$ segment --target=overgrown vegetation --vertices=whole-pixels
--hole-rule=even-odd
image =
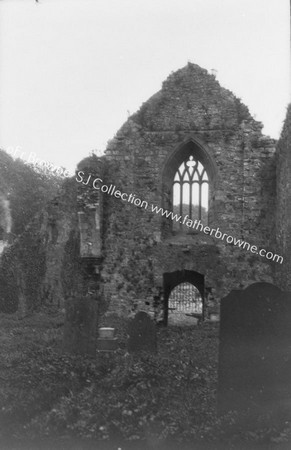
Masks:
[[[216,325],[205,324],[200,327],[178,328],[159,328],[158,333],[159,351],[157,355],[148,354],[132,355],[126,353],[124,333],[118,330],[121,347],[116,353],[100,353],[96,359],[68,356],[60,352],[64,317],[60,314],[48,316],[43,312],[21,320],[12,315],[0,317],[0,376],[1,380],[0,395],[0,435],[2,440],[13,437],[21,440],[45,438],[64,439],[79,439],[121,442],[127,441],[136,443],[131,448],[141,449],[144,441],[154,446],[167,442],[176,442],[177,447],[188,441],[207,443],[206,449],[251,448],[254,443],[266,448],[282,448],[274,445],[287,443],[291,425],[282,423],[274,427],[268,427],[262,422],[260,427],[249,424],[243,428],[238,425],[234,414],[218,419],[215,412],[216,408],[217,361],[218,347],[218,330]],[[212,446],[214,442],[223,442],[222,447]],[[247,442],[245,447],[235,444],[242,441]]]
[[[8,248],[1,257],[0,266],[0,312],[15,313],[18,309],[23,310],[35,309],[40,306],[38,293],[40,288],[40,284],[45,273],[45,243],[39,233],[41,226],[42,218],[42,214],[39,214],[26,229],[21,237],[15,242],[13,247]],[[26,296],[27,302],[23,305],[23,294]]]
[[[11,232],[14,237],[19,236],[36,213],[40,211],[48,201],[52,199],[56,194],[63,180],[61,177],[47,170],[47,169],[26,164],[20,159],[15,160],[3,150],[0,149],[0,193],[4,193],[9,201],[12,219],[12,227]]]

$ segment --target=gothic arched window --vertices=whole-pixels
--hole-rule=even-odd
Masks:
[[[173,212],[184,217],[187,215],[189,219],[195,221],[195,219],[200,220],[206,226],[208,222],[208,204],[209,182],[208,176],[205,168],[199,160],[190,155],[179,167],[174,177],[172,189],[172,198]],[[182,223],[173,221],[174,230],[178,230],[182,228]]]

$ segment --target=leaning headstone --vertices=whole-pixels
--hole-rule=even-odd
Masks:
[[[247,414],[248,417],[257,417],[263,415],[291,414],[291,293],[282,292],[280,289],[269,283],[256,283],[241,291],[235,290],[221,301],[221,311],[219,357],[218,392],[218,411],[220,415],[230,411]]]
[[[145,351],[150,352],[157,352],[157,345],[156,328],[154,323],[151,319],[147,313],[142,311],[137,313],[134,319],[130,323],[128,329],[128,335],[129,335],[127,348],[130,353],[137,352]]]

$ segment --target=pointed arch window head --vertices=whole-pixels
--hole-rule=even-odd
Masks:
[[[174,177],[172,189],[172,201],[174,213],[183,216],[187,215],[193,221],[196,219],[201,221],[204,225],[208,223],[208,204],[209,182],[207,171],[201,162],[192,155],[190,155],[179,167]],[[178,230],[184,228],[182,223],[173,221],[174,230]]]

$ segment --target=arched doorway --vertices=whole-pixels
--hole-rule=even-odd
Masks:
[[[178,284],[171,292],[169,296],[168,303],[168,325],[186,325],[195,324],[198,318],[202,317],[203,307],[203,300],[201,295],[199,291],[192,283],[187,282]]]
[[[198,272],[185,270],[164,274],[164,325],[173,324],[180,325],[187,324],[191,324],[191,317],[194,324],[196,322],[192,318],[201,318],[203,321],[204,313],[204,276]]]

